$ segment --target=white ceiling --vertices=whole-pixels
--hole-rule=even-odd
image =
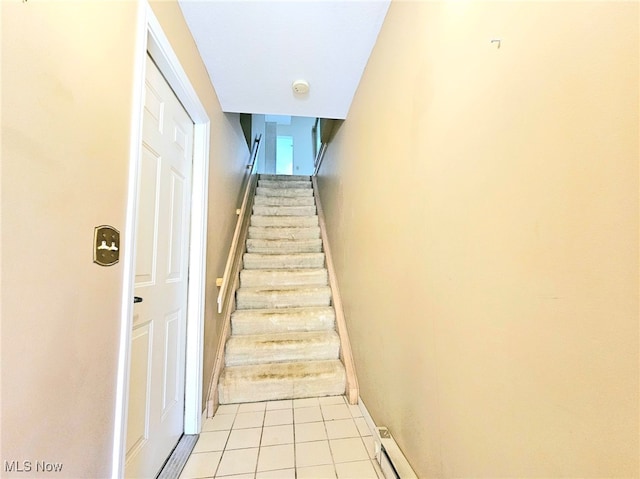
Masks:
[[[346,115],[389,6],[389,0],[179,0],[185,18],[203,59],[224,111],[233,112],[302,116],[345,119]],[[305,79],[311,86],[307,95],[294,94],[291,85],[297,79]]]

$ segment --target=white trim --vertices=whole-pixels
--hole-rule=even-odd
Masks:
[[[208,209],[208,195],[210,126],[208,122],[194,125],[194,146],[193,153],[194,157],[192,181],[192,195],[189,274],[189,283],[187,303],[186,371],[185,376],[185,411],[184,434],[198,434],[201,429],[201,416],[203,409],[202,395],[203,387],[203,361],[206,272],[207,229]]]
[[[363,415],[363,417],[368,426],[371,433],[374,437],[377,435],[377,427],[375,423],[360,396],[358,398],[358,406]]]
[[[123,239],[123,280],[117,377],[111,478],[116,479],[124,477],[124,462],[126,451],[126,437],[129,360],[133,307],[132,299],[134,291],[134,281],[135,269],[133,252],[135,248],[135,214],[137,207],[137,195],[138,159],[140,155],[142,140],[142,118],[141,113],[144,102],[144,69],[146,53],[146,3],[138,0],[136,16],[138,21],[135,46],[135,64],[133,80],[131,125],[131,133],[129,149],[129,177],[127,191],[126,216]]]
[[[146,0],[138,0],[138,31],[136,37],[136,45],[132,107],[129,176],[126,223],[125,227],[123,269],[123,288],[114,427],[114,434],[111,478],[116,479],[124,475],[126,436],[129,359],[132,319],[132,302],[134,283],[135,229],[138,168],[142,139],[142,119],[146,53],[149,52],[194,123],[194,139],[189,271],[189,285],[187,301],[185,404],[184,433],[195,434],[200,432],[202,421],[202,386],[204,313],[204,304],[206,272],[207,213],[210,131],[210,121],[205,110],[151,8]]]

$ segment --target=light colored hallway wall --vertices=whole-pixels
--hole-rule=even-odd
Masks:
[[[2,32],[2,352],[1,362],[2,386],[1,461],[43,460],[63,463],[62,477],[107,477],[111,471],[114,410],[123,271],[122,263],[105,269],[92,263],[93,227],[110,223],[120,230],[123,238],[132,233],[124,228],[128,174],[136,26],[136,2],[59,2],[1,2]],[[246,152],[236,117],[223,115],[178,8],[170,2],[154,8],[212,121],[211,187],[209,275],[214,278],[221,270],[231,234],[239,177]],[[213,306],[207,306],[208,341],[217,334]],[[215,289],[215,281],[208,278],[208,298]]]
[[[347,119],[327,151],[319,181],[363,398],[377,424],[388,426],[420,477],[638,477],[638,332],[638,165],[639,5],[633,2],[393,2]],[[501,49],[489,41],[502,38]]]
[[[110,474],[123,264],[105,268],[92,263],[93,227],[111,223],[124,234],[127,184],[135,34],[136,6],[134,2],[2,2],[2,290],[2,442],[1,461],[44,460],[63,463],[65,477],[104,477]]]

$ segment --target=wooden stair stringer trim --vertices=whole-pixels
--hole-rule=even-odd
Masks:
[[[312,176],[312,187],[316,205],[318,220],[325,257],[325,262],[332,295],[332,303],[336,314],[335,327],[340,339],[340,359],[345,367],[346,379],[346,396],[349,403],[353,405],[358,404],[359,390],[354,361],[341,299],[329,244],[324,213],[320,199],[316,176]]]
[[[259,175],[254,173],[250,179],[248,196],[240,212],[241,228],[238,235],[234,237],[237,247],[233,250],[235,254],[232,259],[231,272],[232,283],[223,302],[222,317],[222,326],[209,386],[206,404],[206,418],[212,418],[219,405],[219,397],[218,390],[220,377],[225,366],[225,349],[226,343],[231,334],[231,315],[236,309],[236,302],[235,293],[240,285],[240,272],[242,268],[242,259],[246,249],[246,245],[257,184]]]

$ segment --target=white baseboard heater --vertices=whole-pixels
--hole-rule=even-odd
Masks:
[[[377,436],[375,444],[375,450],[376,458],[386,479],[417,479],[416,475],[409,463],[393,438],[386,427],[376,427],[377,432]]]

